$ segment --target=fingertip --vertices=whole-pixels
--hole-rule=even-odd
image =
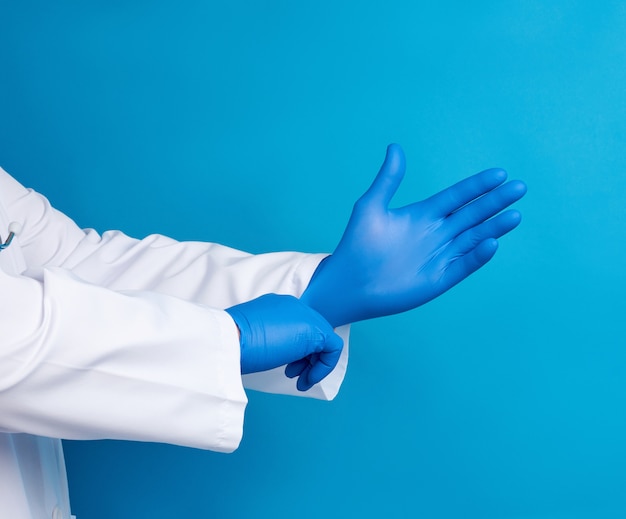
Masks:
[[[299,361],[296,362],[288,364],[285,368],[285,376],[291,379],[292,379],[298,376],[302,372],[302,368],[299,364]]]
[[[309,382],[308,378],[307,373],[303,373],[298,379],[296,385],[297,390],[302,392],[306,392],[307,391],[313,387],[313,384]]]
[[[491,227],[490,231],[494,234],[484,234],[487,236],[498,238],[514,229],[521,223],[522,215],[518,210],[508,209],[510,210],[505,211],[490,221]]]
[[[508,174],[505,169],[501,168],[490,168],[483,171],[482,174],[490,179],[494,184],[498,185],[506,181]]]
[[[476,249],[476,255],[480,262],[483,264],[490,260],[494,255],[498,249],[499,243],[497,239],[493,238],[488,238],[478,245]]]
[[[386,207],[395,193],[403,179],[406,167],[404,153],[398,144],[393,143],[388,145],[385,158],[381,167],[373,182],[365,193],[356,203],[363,207],[370,207],[370,204],[380,204]]]
[[[387,145],[387,154],[398,154],[396,153],[404,154],[403,150],[400,144],[394,142]]]
[[[309,373],[311,369],[311,365],[307,362],[306,366],[302,369],[296,381],[296,389],[303,392],[306,391],[312,387],[309,382]]]
[[[405,156],[404,152],[402,148],[398,143],[392,143],[387,146],[385,164],[392,167],[394,170],[398,170],[403,171],[405,162]]]
[[[495,251],[498,248],[499,244],[498,240],[495,238],[489,238],[484,241],[486,247]]]
[[[486,169],[459,183],[473,195],[473,198],[484,195],[486,193],[504,184],[508,176],[506,170],[499,168],[489,168],[491,169]],[[469,185],[465,185],[468,181],[472,181]]]
[[[522,219],[522,215],[520,211],[514,210],[512,210],[508,213],[512,228],[516,227],[520,224]]]
[[[510,182],[514,187],[514,189],[518,195],[518,199],[522,197],[526,194],[528,189],[526,184],[523,181],[519,180],[514,180]]]

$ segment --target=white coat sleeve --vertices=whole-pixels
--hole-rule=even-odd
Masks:
[[[0,431],[72,439],[106,438],[163,442],[227,452],[236,448],[241,438],[246,397],[241,383],[238,339],[236,329],[225,313],[169,296],[146,292],[121,293],[84,282],[63,269],[53,267],[45,270],[41,281],[18,275],[10,275],[0,268],[0,325],[2,332],[0,371]]]
[[[118,231],[107,231],[101,236],[93,230],[82,230],[69,218],[53,208],[43,196],[23,187],[0,169],[6,188],[12,214],[20,215],[24,230],[19,238],[31,276],[38,277],[44,267],[53,265],[70,271],[82,280],[116,291],[139,290],[172,296],[220,310],[267,293],[276,293],[300,296],[306,287],[316,267],[325,255],[284,252],[253,255],[217,244],[201,242],[179,242],[161,235],[153,235],[140,240],[131,238]],[[243,376],[245,387],[264,391],[325,399],[335,398],[344,377],[347,368],[349,327],[345,326],[337,330],[344,340],[344,348],[337,368],[323,381],[305,393],[297,391],[294,380],[285,377],[283,368]]]

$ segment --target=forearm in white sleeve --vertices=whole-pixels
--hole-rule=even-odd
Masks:
[[[165,295],[143,292],[121,293],[89,284],[58,268],[45,271],[42,283],[23,276],[11,276],[0,270],[0,283],[4,296],[0,300],[0,328],[3,333],[0,353],[0,429],[4,432],[21,432],[43,436],[74,439],[105,438],[162,442],[228,452],[236,448],[241,438],[246,397],[241,383],[238,335],[234,324],[226,313]]]
[[[0,168],[0,184],[7,212],[23,226],[19,241],[29,272],[35,273],[43,267],[57,266],[71,271],[83,280],[115,290],[147,290],[171,295],[221,309],[246,301],[267,293],[280,293],[298,296],[304,291],[316,267],[325,255],[282,252],[254,255],[218,244],[194,241],[180,242],[162,235],[151,235],[141,240],[132,238],[119,231],[109,231],[100,236],[95,230],[81,230],[72,219],[53,208],[45,197],[34,191],[25,188]]]
[[[325,254],[306,254],[294,252],[280,252],[254,255],[217,244],[202,242],[180,242],[161,235],[151,235],[139,241],[118,231],[105,232],[102,236],[93,230],[82,231],[70,218],[51,207],[46,198],[31,190],[26,189],[0,169],[11,213],[21,216],[24,228],[20,241],[31,276],[38,277],[41,267],[55,265],[71,271],[83,280],[117,291],[130,290],[145,290],[172,296],[218,309],[223,309],[268,293],[288,294],[299,297],[305,289],[312,275]],[[305,393],[297,391],[294,380],[286,378],[281,368],[267,372],[244,376],[246,387],[258,390],[327,399],[334,398],[344,378],[347,365],[349,330],[347,326],[337,330],[344,340],[344,348],[338,366],[324,381]]]

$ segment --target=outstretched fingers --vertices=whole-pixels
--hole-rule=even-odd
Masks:
[[[456,211],[473,200],[489,192],[505,182],[508,173],[501,169],[495,168],[486,170],[465,179],[423,201],[432,211],[436,217],[444,217]]]
[[[490,218],[496,215],[523,197],[526,192],[526,186],[523,182],[515,180],[507,183],[500,186],[460,209],[446,218],[445,224],[448,236],[451,239],[460,234],[486,221]]]
[[[516,228],[521,223],[521,213],[515,210],[508,210],[487,221],[464,232],[455,238],[447,247],[444,259],[447,263],[445,274],[445,284],[447,289],[452,287],[483,266],[492,258],[498,247],[497,239]]]

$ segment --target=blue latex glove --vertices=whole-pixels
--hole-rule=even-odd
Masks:
[[[425,200],[396,209],[388,207],[405,174],[405,157],[400,146],[393,144],[388,147],[385,160],[371,187],[356,203],[344,234],[334,253],[319,265],[301,300],[319,312],[334,326],[401,312],[417,307],[440,295],[481,267],[495,254],[498,244],[496,239],[515,228],[521,220],[520,212],[514,210],[502,211],[525,194],[527,186],[521,181],[506,182],[506,172],[500,169],[490,169],[472,176]]]
[[[340,358],[343,342],[330,325],[319,313],[307,306],[295,297],[285,295],[267,294],[251,301],[226,309],[240,330],[241,360],[241,370],[243,374],[264,371],[297,361],[300,368],[299,372],[292,376],[298,376],[297,389],[305,391],[320,381],[332,371]]]

